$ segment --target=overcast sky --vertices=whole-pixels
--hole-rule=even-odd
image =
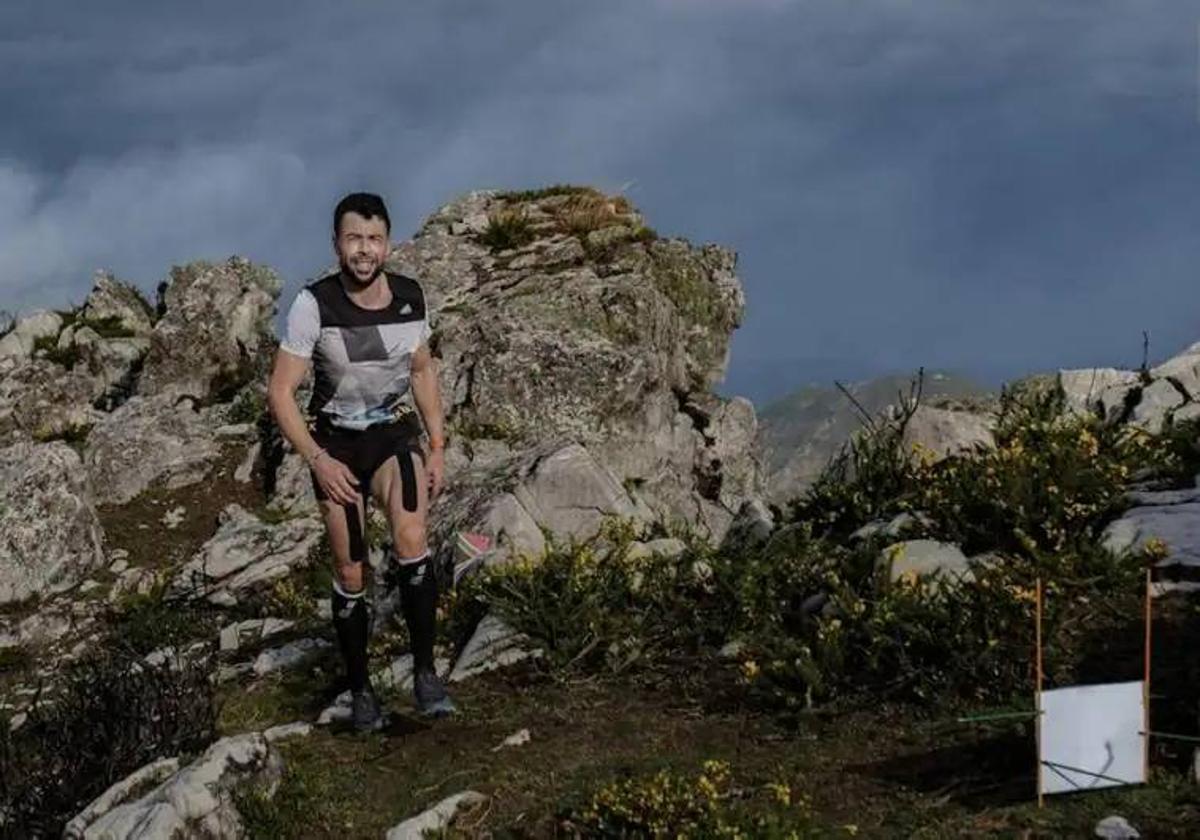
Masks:
[[[1200,339],[1200,128],[1197,87],[1198,24],[1195,4],[1125,0],[953,2],[735,0],[430,2],[79,3],[3,0],[0,17],[0,309],[21,310],[80,301],[101,266],[151,290],[174,263],[241,254],[275,267],[286,278],[285,304],[302,280],[329,263],[328,218],[335,199],[354,189],[378,190],[390,201],[396,237],[405,238],[438,206],[465,190],[582,183],[627,194],[660,233],[725,244],[737,251],[748,306],[722,392],[770,398],[798,385],[930,367],[957,369],[987,382],[1059,367],[1140,364],[1143,329],[1150,332],[1152,362]]]

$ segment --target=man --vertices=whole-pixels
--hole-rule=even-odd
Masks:
[[[372,609],[364,587],[366,498],[368,491],[386,513],[396,556],[385,558],[387,585],[399,587],[402,612],[410,634],[414,660],[414,697],[421,712],[435,717],[452,713],[455,709],[435,671],[433,656],[438,585],[425,536],[428,501],[442,489],[444,433],[437,375],[427,342],[431,332],[423,290],[415,279],[383,270],[389,250],[390,220],[383,200],[375,194],[353,193],[336,206],[332,239],[340,270],[305,286],[293,303],[268,386],[268,405],[283,435],[307,461],[333,553],[335,572],[331,597],[333,618],[351,689],[353,724],[359,732],[381,729],[384,720],[368,677],[367,647]],[[314,389],[308,412],[314,423],[307,425],[294,395],[311,362],[314,366]],[[420,426],[406,398],[410,391],[429,437],[428,452],[420,444]]]

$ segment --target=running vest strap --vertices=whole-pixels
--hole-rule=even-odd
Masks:
[[[402,274],[385,274],[392,294],[391,304],[381,309],[365,309],[350,300],[336,272],[307,285],[297,296],[288,314],[287,333],[280,346],[288,352],[313,360],[314,388],[308,408],[309,415],[324,417],[331,425],[354,430],[395,420],[410,401],[411,360],[415,351],[431,334],[424,293],[418,281]]]

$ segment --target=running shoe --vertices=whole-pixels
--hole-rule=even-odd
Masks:
[[[378,731],[384,727],[385,723],[384,717],[377,699],[372,689],[368,688],[352,694],[352,715],[353,727],[358,732],[373,732]]]
[[[422,714],[428,717],[445,717],[456,712],[457,708],[447,693],[443,683],[434,671],[427,670],[415,673],[413,690],[417,707]]]

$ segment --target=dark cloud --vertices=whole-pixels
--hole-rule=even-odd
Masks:
[[[405,234],[435,207],[466,189],[573,181],[626,190],[661,232],[724,243],[738,250],[749,303],[745,327],[736,335],[728,391],[743,383],[759,395],[825,374],[828,379],[929,366],[968,371],[990,380],[1053,366],[1140,362],[1142,329],[1159,358],[1200,337],[1200,319],[1191,316],[1191,273],[1198,259],[1196,20],[1187,4],[1094,2],[974,4],[681,0],[580,5],[549,2],[317,3],[84,4],[8,2],[0,12],[0,286],[7,309],[59,304],[85,294],[93,268],[108,267],[150,289],[173,262],[241,253],[281,269],[291,286],[328,262],[328,208],[346,190],[371,187],[390,197],[398,234]]]

